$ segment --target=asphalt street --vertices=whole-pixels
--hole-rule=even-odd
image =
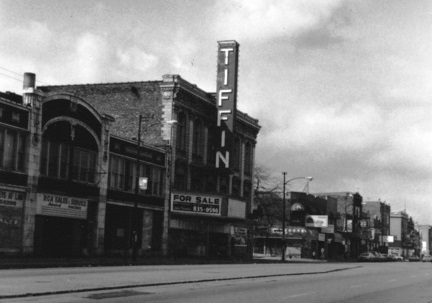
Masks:
[[[3,302],[94,302],[99,299],[105,302],[219,302],[401,302],[432,302],[432,263],[418,263],[402,262],[400,263],[367,263],[271,264],[221,265],[159,266],[106,267],[102,268],[74,268],[19,270],[2,270],[0,280],[0,291]]]

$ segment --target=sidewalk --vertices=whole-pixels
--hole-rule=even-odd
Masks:
[[[281,256],[276,256],[272,257],[258,254],[255,254],[253,259],[227,259],[191,258],[147,257],[143,256],[134,261],[130,257],[126,258],[122,257],[82,257],[60,258],[34,257],[0,257],[0,269],[48,268],[69,267],[87,267],[137,265],[182,265],[205,264],[242,264],[265,263],[281,263]],[[318,260],[298,258],[288,258],[287,256],[285,263],[319,263],[328,262],[325,260]]]
[[[285,261],[285,262],[290,263],[324,263],[328,262],[327,260],[315,259],[304,258],[296,257],[291,257],[286,256]],[[281,255],[273,256],[272,256],[261,254],[254,253],[254,260],[259,261],[266,261],[281,262]]]

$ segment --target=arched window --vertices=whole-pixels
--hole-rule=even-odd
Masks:
[[[83,127],[79,125],[73,125],[66,121],[61,121],[49,125],[43,135],[40,171],[41,175],[59,179],[69,179],[89,183],[95,183],[95,175],[97,164],[97,155],[98,147],[94,137]]]

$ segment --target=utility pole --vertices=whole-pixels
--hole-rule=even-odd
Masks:
[[[285,233],[286,217],[286,199],[285,195],[286,177],[287,172],[283,172],[283,205],[282,224],[282,241],[281,246],[282,256],[282,260],[284,263],[285,259],[286,245],[286,241],[285,237],[286,237]]]

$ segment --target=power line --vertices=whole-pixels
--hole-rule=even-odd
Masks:
[[[16,72],[10,70],[0,66],[0,69],[2,69],[11,73],[15,74],[19,76],[23,75]]]
[[[23,76],[23,73],[18,73],[8,69],[1,66],[0,65],[0,69],[4,70],[11,73],[19,76]],[[0,71],[0,74],[10,78],[21,82],[23,81],[21,77],[21,79],[18,79],[4,73],[1,73]],[[36,83],[38,83],[46,85],[51,85],[48,83],[40,80],[36,80]]]
[[[5,74],[0,72],[0,75],[2,75],[17,81],[22,82],[22,80],[20,79],[18,79],[9,75]]]

